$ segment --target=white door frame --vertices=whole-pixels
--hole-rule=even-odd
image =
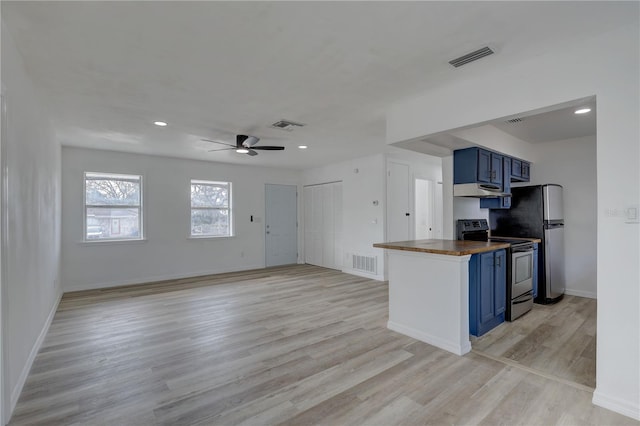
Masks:
[[[6,316],[8,299],[7,296],[7,261],[6,263],[8,237],[7,233],[8,227],[7,204],[8,191],[6,151],[7,120],[6,111],[6,90],[4,84],[0,83],[0,200],[0,425],[5,425],[8,421],[8,412],[10,409],[10,395],[8,384],[7,364],[5,339],[6,333]]]

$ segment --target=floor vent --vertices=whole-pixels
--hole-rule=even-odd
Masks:
[[[357,255],[352,255],[353,269],[373,274],[377,274],[377,266],[376,257]]]

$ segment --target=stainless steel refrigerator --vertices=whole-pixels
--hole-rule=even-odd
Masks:
[[[561,185],[549,184],[511,188],[512,198],[512,208],[503,210],[493,209],[489,213],[491,236],[499,236],[533,238],[539,238],[543,241],[539,245],[538,254],[538,291],[534,302],[544,304],[555,303],[563,297],[565,289],[564,234],[563,199],[563,189]]]

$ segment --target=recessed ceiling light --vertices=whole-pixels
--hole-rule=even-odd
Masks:
[[[247,154],[249,151],[248,149],[240,148],[241,149],[236,149],[236,152],[239,153],[243,154]]]
[[[155,121],[154,124],[158,126],[163,127],[168,125],[168,123],[163,121]]]
[[[584,109],[579,109],[575,111],[575,114],[584,114],[589,112],[592,110],[589,108],[582,108]]]
[[[301,149],[306,149],[309,147],[305,145],[299,145],[298,148]]]

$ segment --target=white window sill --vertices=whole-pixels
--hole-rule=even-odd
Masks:
[[[133,244],[139,244],[146,243],[148,239],[121,239],[115,240],[117,239],[93,240],[88,240],[78,241],[78,244],[91,246],[92,245],[110,245]]]
[[[202,240],[221,239],[228,239],[235,238],[235,235],[225,236],[210,236],[206,235],[204,236],[190,236],[186,238],[189,240]]]

